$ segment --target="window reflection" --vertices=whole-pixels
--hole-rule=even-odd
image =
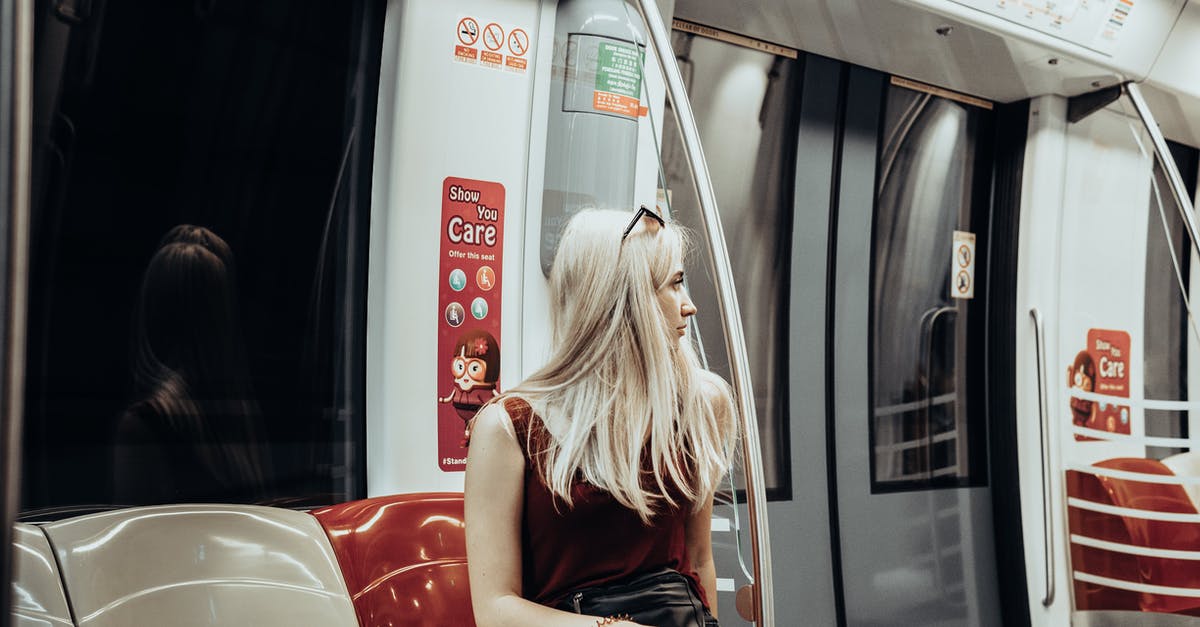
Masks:
[[[233,252],[224,240],[206,228],[180,224],[167,233],[142,277],[133,330],[133,375],[137,400],[123,412],[117,427],[114,464],[115,501],[119,503],[158,503],[220,500],[255,501],[264,497],[268,454],[262,450],[261,412],[254,394],[241,327]]]
[[[108,505],[192,500],[259,501],[299,505],[348,500],[366,492],[362,448],[365,263],[373,130],[384,4],[381,0],[299,4],[282,0],[165,3],[133,0],[120,3],[96,3],[70,23],[57,19],[54,3],[39,3],[35,20],[35,133],[22,506],[29,518],[62,516]]]
[[[985,220],[975,218],[977,199],[976,180],[978,137],[985,132],[980,109],[919,92],[890,85],[886,105],[873,236],[873,290],[872,369],[874,408],[872,423],[874,487],[888,489],[925,487],[930,484],[955,485],[982,479],[983,425],[972,425],[973,406],[968,375],[980,381],[983,371],[968,372],[969,355],[982,364],[982,344],[971,339],[972,312],[982,309],[984,272],[979,259],[985,250]],[[974,236],[974,252],[961,252],[962,260],[975,256],[975,276],[950,271],[959,253],[956,232],[962,237]]]

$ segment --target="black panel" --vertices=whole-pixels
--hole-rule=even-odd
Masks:
[[[997,106],[996,111],[995,175],[992,192],[991,234],[987,260],[990,267],[987,318],[987,415],[990,449],[990,471],[999,597],[1003,621],[1007,627],[1026,627],[1031,624],[1024,557],[1018,466],[1016,384],[1016,330],[1019,316],[1016,310],[1017,258],[1022,171],[1029,112],[1029,101]]]

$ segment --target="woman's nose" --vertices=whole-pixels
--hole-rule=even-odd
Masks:
[[[698,311],[696,306],[690,299],[685,297],[685,298],[681,306],[681,313],[684,318],[695,315]]]

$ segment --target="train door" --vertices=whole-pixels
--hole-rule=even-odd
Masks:
[[[988,227],[990,210],[991,104],[968,98],[946,98],[869,71],[853,69],[846,76],[844,126],[831,249],[832,348],[827,354],[832,384],[828,405],[833,416],[836,516],[847,624],[1000,624],[992,528],[992,499],[988,485],[985,374]]]
[[[1195,282],[1194,221],[1175,203],[1173,186],[1185,199],[1195,195],[1198,150],[1166,142],[1134,113],[1136,100],[1123,98],[1088,115],[1081,115],[1079,103],[1045,96],[1033,101],[1029,157],[1045,167],[1028,170],[1022,220],[1030,229],[1022,236],[1019,311],[1023,316],[1017,363],[1027,365],[1019,381],[1021,467],[1043,468],[1041,475],[1021,477],[1029,580],[1033,625],[1173,625],[1193,622],[1200,613],[1200,553],[1194,550],[1200,529],[1196,488],[1200,481],[1200,467],[1195,462],[1195,354],[1200,343],[1190,298]],[[1162,159],[1169,159],[1183,176],[1170,180]]]
[[[991,103],[902,81],[875,72],[689,22],[685,11],[675,23],[674,51],[689,81],[689,91],[708,153],[743,308],[754,378],[772,531],[777,613],[805,617],[804,624],[1001,624],[989,470],[985,345],[987,340],[989,225],[991,219],[994,117]],[[691,290],[702,310],[715,306],[705,276],[693,277]],[[679,193],[673,172],[682,161],[663,140],[668,187]],[[719,328],[699,317],[700,339],[719,337]],[[719,348],[704,344],[715,371],[725,368]]]

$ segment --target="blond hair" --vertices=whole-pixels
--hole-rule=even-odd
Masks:
[[[546,449],[538,451],[538,468],[549,490],[571,506],[571,487],[578,477],[604,490],[648,523],[663,503],[674,508],[682,499],[698,509],[713,493],[730,464],[735,420],[726,382],[701,367],[690,342],[681,340],[660,307],[656,292],[673,280],[686,248],[686,233],[669,221],[663,228],[635,228],[622,242],[622,232],[632,216],[626,211],[588,210],[575,215],[564,230],[549,278],[553,349],[548,363],[509,393],[526,400],[550,432]],[[644,480],[643,465],[652,471],[653,482]]]

